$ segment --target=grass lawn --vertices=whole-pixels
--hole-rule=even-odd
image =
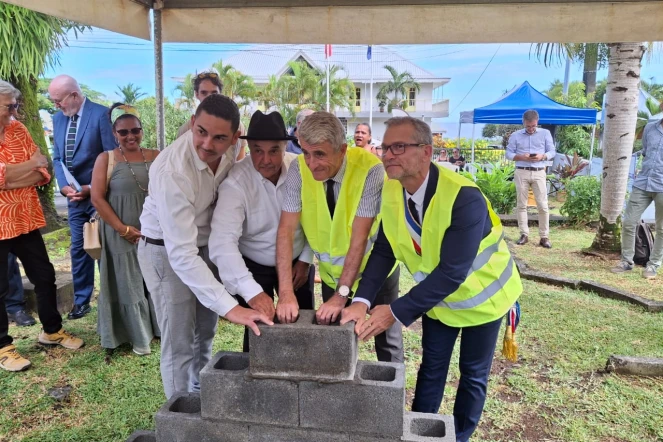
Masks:
[[[532,269],[574,279],[580,279],[591,280],[612,286],[638,295],[653,300],[663,301],[663,276],[650,280],[643,279],[641,275],[643,268],[638,266],[632,271],[622,274],[614,274],[609,271],[619,262],[619,255],[615,253],[612,259],[604,259],[594,256],[586,255],[580,250],[590,247],[597,231],[590,229],[575,229],[556,226],[550,226],[550,239],[553,245],[552,249],[544,249],[538,245],[539,238],[537,226],[530,226],[530,242],[523,246],[513,245],[512,249],[518,257],[524,260]],[[506,237],[515,243],[520,235],[517,227],[505,227]]]
[[[660,315],[646,313],[640,308],[586,293],[524,281],[522,301],[523,319],[519,332],[520,360],[516,365],[505,360],[496,352],[485,411],[474,441],[663,441],[663,379],[629,377],[603,373],[603,369],[609,354],[663,357],[663,321]],[[81,320],[65,321],[65,327],[86,340],[86,346],[78,351],[42,347],[36,341],[39,325],[26,328],[9,327],[19,351],[33,362],[33,368],[23,373],[0,372],[0,441],[58,442],[63,441],[124,441],[133,430],[154,428],[154,414],[164,401],[159,372],[159,344],[153,341],[151,356],[135,356],[127,345],[109,357],[100,346],[96,330],[96,305],[93,312]],[[419,323],[404,331],[408,409],[411,403],[417,368],[421,360]],[[215,350],[240,351],[243,328],[221,321],[214,345]],[[451,414],[458,374],[456,349],[441,410],[445,414]],[[49,397],[48,389],[67,385],[73,388],[68,400],[60,403]],[[375,360],[372,345],[362,344],[359,359]],[[400,287],[406,290],[414,283],[404,269]]]

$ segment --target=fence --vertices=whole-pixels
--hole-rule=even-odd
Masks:
[[[474,163],[482,164],[491,163],[501,163],[505,161],[505,150],[498,148],[476,148],[474,151]],[[467,163],[472,162],[472,153],[471,149],[466,149],[460,148],[460,155],[464,157]],[[442,149],[440,148],[435,148],[433,154],[433,161],[437,161],[438,158]],[[448,158],[452,156],[452,149],[447,149]]]

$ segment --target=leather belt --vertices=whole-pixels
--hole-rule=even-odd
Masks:
[[[531,171],[538,171],[545,170],[545,167],[525,167],[517,166],[516,169],[526,170]]]
[[[164,246],[165,244],[163,239],[154,239],[144,236],[141,235],[141,238],[147,243],[154,245],[160,246]]]

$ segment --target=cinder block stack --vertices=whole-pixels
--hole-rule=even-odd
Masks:
[[[260,326],[261,336],[250,335],[250,353],[219,352],[201,372],[201,393],[182,393],[174,395],[156,414],[156,433],[136,432],[128,440],[135,442],[433,442],[455,442],[453,418],[449,416],[404,412],[405,394],[404,364],[358,361],[357,339],[353,330],[354,324],[324,326],[315,324],[315,311],[301,311],[297,323]]]

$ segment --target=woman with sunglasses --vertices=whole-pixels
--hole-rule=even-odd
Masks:
[[[141,148],[142,126],[137,110],[133,106],[117,103],[110,108],[110,117],[113,133],[120,146],[112,151],[103,153],[98,156],[93,170],[91,196],[92,202],[102,222],[100,227],[102,247],[102,255],[100,261],[100,292],[98,302],[98,330],[101,340],[101,346],[110,350],[129,342],[133,345],[133,352],[139,355],[150,355],[150,343],[154,336],[160,335],[149,294],[145,288],[138,262],[136,245],[141,236],[139,219],[147,193],[149,181],[148,171],[159,151]]]

